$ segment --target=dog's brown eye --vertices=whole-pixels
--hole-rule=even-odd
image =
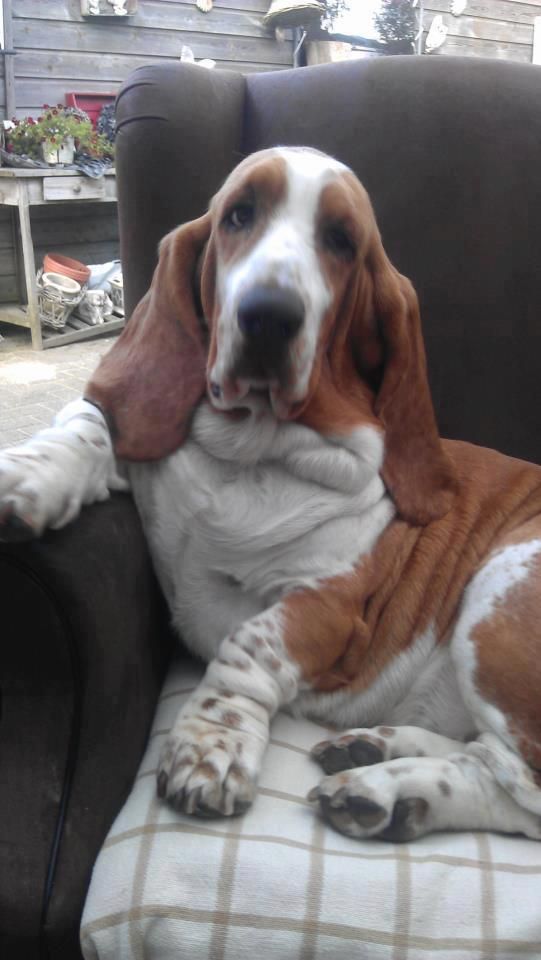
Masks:
[[[254,207],[248,203],[239,203],[229,210],[224,218],[223,223],[226,228],[235,231],[246,229],[252,226],[254,219]]]
[[[338,226],[330,226],[324,229],[323,238],[325,246],[334,254],[345,259],[352,259],[356,251],[355,245],[346,230]]]

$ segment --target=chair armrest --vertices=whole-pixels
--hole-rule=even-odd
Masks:
[[[5,863],[0,884],[0,926],[9,955],[19,956],[22,942],[37,944],[45,939],[51,955],[77,957],[79,919],[93,863],[107,831],[127,795],[140,760],[172,645],[164,603],[157,585],[135,507],[129,496],[117,493],[109,502],[86,508],[76,523],[28,544],[0,544],[0,582],[2,637],[0,648],[0,679],[2,695],[0,734],[0,847]]]

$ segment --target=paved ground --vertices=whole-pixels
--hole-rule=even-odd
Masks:
[[[89,375],[114,340],[112,335],[41,351],[32,351],[29,331],[5,324],[0,325],[0,447],[16,444],[30,436],[40,429],[50,424],[55,414],[64,404],[80,395]]]

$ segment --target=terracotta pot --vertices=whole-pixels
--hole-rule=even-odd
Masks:
[[[57,273],[75,280],[82,285],[87,283],[90,276],[90,269],[85,265],[79,261],[56,253],[49,253],[44,256],[43,267],[45,272],[50,272]]]

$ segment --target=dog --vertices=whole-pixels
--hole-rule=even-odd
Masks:
[[[393,267],[384,250],[368,195],[350,168],[309,148],[273,148],[244,158],[212,200],[208,213],[165,236],[150,289],[88,383],[85,398],[65,406],[52,428],[0,456],[0,515],[4,537],[33,536],[71,521],[85,504],[107,498],[110,490],[131,488],[175,626],[190,649],[209,662],[203,679],[176,719],[159,761],[158,794],[183,813],[204,816],[241,814],[253,800],[273,716],[281,707],[347,731],[316,745],[312,754],[326,775],[308,797],[331,826],[351,837],[406,841],[436,830],[496,830],[541,839],[541,468],[464,442],[440,440],[430,395],[417,298],[410,282]]]

